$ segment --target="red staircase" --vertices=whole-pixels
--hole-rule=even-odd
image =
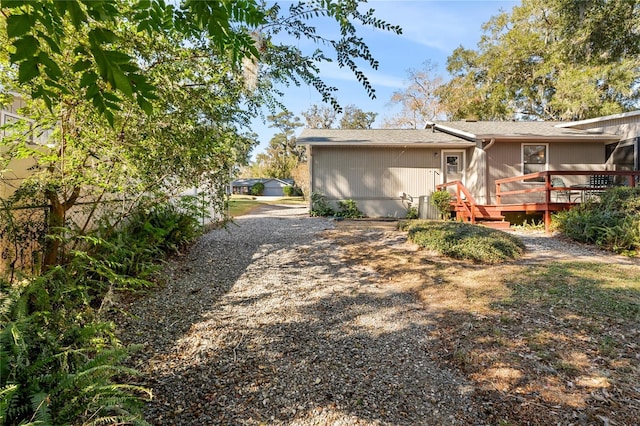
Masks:
[[[452,209],[456,214],[456,220],[463,221],[481,225],[496,229],[507,230],[510,228],[510,223],[504,220],[505,218],[496,205],[478,205],[460,180],[435,186],[439,190],[444,190],[448,186],[455,186],[455,192],[453,200],[451,203]]]

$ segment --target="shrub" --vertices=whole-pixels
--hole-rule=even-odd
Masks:
[[[418,211],[417,207],[413,206],[412,206],[407,209],[406,219],[417,219],[418,217]]]
[[[421,246],[435,251],[441,254],[452,258],[470,260],[477,263],[498,263],[519,258],[524,252],[524,244],[517,238],[504,232],[484,227],[458,222],[414,221],[402,223],[403,228],[407,230],[409,239]]]
[[[452,196],[447,190],[443,190],[433,192],[430,199],[430,203],[437,208],[443,220],[446,219],[449,214],[450,204]]]
[[[290,185],[283,187],[283,192],[284,196],[290,197],[294,195],[294,187]]]
[[[311,207],[310,216],[331,216],[335,214],[335,212],[328,201],[326,195],[318,192],[313,192],[311,195]]]
[[[264,183],[260,182],[257,182],[251,187],[250,194],[255,196],[259,196],[263,195],[265,187]]]
[[[556,213],[553,218],[554,227],[567,236],[577,241],[594,244],[602,248],[623,254],[633,255],[640,251],[640,188],[618,187],[606,191],[602,194],[598,203],[586,203],[572,209]]]
[[[152,285],[151,277],[165,253],[175,251],[195,238],[200,231],[194,209],[165,204],[135,211],[122,226],[113,228],[105,217],[94,234],[70,237],[68,261],[49,270],[40,276],[12,284],[0,281],[0,424],[7,424],[123,424],[145,424],[141,414],[142,398],[149,395],[148,390],[126,383],[136,372],[122,365],[130,349],[121,347],[115,335],[115,325],[100,319],[114,290],[140,289]]]
[[[129,350],[118,345],[112,324],[97,320],[94,310],[82,302],[83,279],[58,266],[42,276],[18,285],[1,284],[0,291],[6,297],[0,312],[0,417],[2,424],[84,424],[91,422],[98,424],[144,424],[141,413],[141,396],[151,394],[144,389],[122,382],[137,372],[122,366]]]
[[[350,200],[344,200],[338,201],[338,206],[339,210],[336,214],[336,216],[347,218],[361,218],[365,215],[358,209],[357,204],[354,200],[348,199]]]

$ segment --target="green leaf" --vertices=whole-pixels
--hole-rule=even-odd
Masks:
[[[29,15],[25,14],[12,14],[7,17],[6,22],[6,28],[7,34],[9,38],[14,38],[19,37],[29,32],[32,26],[32,22]]]
[[[23,0],[1,0],[0,3],[0,7],[3,9],[8,9],[17,8],[22,6],[30,2]]]
[[[136,100],[141,109],[148,115],[151,115],[153,112],[153,105],[146,99],[141,96],[137,96]]]
[[[50,58],[49,55],[44,52],[40,52],[38,55],[38,59],[45,67],[45,71],[48,77],[52,79],[56,79],[62,76],[62,72],[57,63]]]
[[[113,82],[115,87],[126,95],[126,96],[131,98],[133,95],[133,88],[129,80],[121,70],[117,67],[113,67],[111,70],[111,74],[113,77]]]
[[[65,3],[67,3],[66,8],[69,14],[72,23],[75,28],[78,29],[83,25],[83,23],[87,21],[87,17],[84,11],[81,6],[77,0],[66,0]]]
[[[83,87],[87,88],[91,86],[96,84],[98,77],[96,73],[92,71],[87,71],[89,72],[84,72],[81,78],[80,82],[80,86]]]
[[[95,28],[90,31],[88,35],[89,41],[92,46],[99,46],[106,43],[112,43],[117,42],[119,38],[116,34],[109,30],[104,28]]]
[[[54,53],[61,54],[61,51],[59,46],[57,42],[52,38],[47,35],[41,31],[37,31],[37,36],[45,41],[49,47]]]
[[[19,66],[18,79],[20,83],[25,83],[30,81],[40,75],[39,63],[37,57],[32,57],[20,63]]]
[[[35,56],[39,48],[39,44],[36,38],[30,35],[22,38],[18,39],[13,43],[16,50],[16,52],[11,55],[11,62],[18,62],[24,59]]]
[[[80,60],[76,61],[72,67],[73,72],[78,72],[86,70],[90,68],[92,64],[89,60],[83,59],[78,59]]]
[[[103,95],[104,99],[112,102],[116,102],[118,103],[122,101],[122,99],[115,94],[111,92],[104,92]]]

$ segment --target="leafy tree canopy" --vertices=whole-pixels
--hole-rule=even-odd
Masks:
[[[150,64],[140,63],[135,52],[124,52],[118,48],[119,43],[128,38],[130,33],[123,33],[114,28],[114,23],[127,22],[134,34],[145,33],[151,37],[179,31],[187,39],[199,41],[206,37],[210,42],[208,46],[210,54],[228,58],[233,68],[238,68],[248,61],[259,61],[269,65],[266,74],[274,80],[310,83],[323,95],[323,99],[339,109],[337,99],[332,95],[336,88],[327,86],[318,76],[320,62],[332,60],[320,48],[308,56],[295,46],[275,43],[272,37],[281,32],[330,46],[340,67],[346,67],[353,71],[370,96],[375,96],[373,88],[357,62],[361,60],[375,69],[378,65],[364,41],[357,35],[356,23],[398,33],[402,29],[375,17],[373,9],[361,11],[359,1],[314,0],[292,4],[284,14],[278,3],[268,7],[257,0],[233,1],[214,1],[186,0],[176,6],[163,0],[59,0],[1,0],[0,7],[6,21],[6,35],[13,50],[9,59],[18,69],[18,83],[31,83],[31,96],[45,101],[50,108],[59,101],[61,95],[70,93],[73,88],[59,82],[63,74],[64,52],[73,52],[73,64],[65,72],[72,73],[86,99],[113,124],[114,112],[120,108],[123,97],[134,100],[148,114],[153,106],[151,102],[157,95],[157,89],[140,70]],[[309,21],[319,16],[331,18],[338,26],[340,37],[334,38],[321,35]],[[87,34],[77,39],[69,37],[70,33]]]
[[[568,120],[585,118],[621,112],[637,108],[640,95],[640,69],[638,31],[640,20],[640,3],[635,0],[597,0],[586,2],[563,0],[524,0],[521,6],[514,7],[510,13],[502,12],[484,25],[484,33],[476,50],[459,47],[448,60],[448,69],[453,78],[437,92],[450,118],[505,119],[523,118],[527,119]]]
[[[370,129],[377,116],[377,113],[371,112],[366,112],[352,104],[346,106],[342,112],[338,122],[340,129]],[[324,128],[328,129],[333,128],[337,118],[336,111],[328,107],[324,106],[313,105],[301,114],[305,117],[307,128]]]
[[[352,104],[345,107],[344,111],[340,120],[340,129],[370,129],[377,116],[377,113],[370,112],[366,112]]]

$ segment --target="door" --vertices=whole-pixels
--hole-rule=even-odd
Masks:
[[[464,183],[464,151],[443,151],[443,178],[444,182],[449,182],[459,180]]]

